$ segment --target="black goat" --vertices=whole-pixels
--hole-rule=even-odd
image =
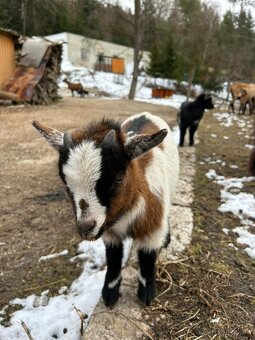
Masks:
[[[201,118],[202,120],[203,114],[205,109],[213,109],[214,107],[211,96],[205,94],[201,94],[192,102],[188,102],[186,101],[181,104],[180,112],[178,112],[177,117],[177,121],[179,125],[180,129],[180,139],[179,146],[183,147],[186,131],[189,127],[189,144],[191,147],[194,143],[194,135],[199,125]]]

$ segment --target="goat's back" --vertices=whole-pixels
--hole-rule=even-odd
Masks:
[[[194,121],[202,118],[203,113],[205,109],[202,103],[195,101],[191,102],[183,102],[180,109],[180,119],[181,123],[185,123],[189,125]]]

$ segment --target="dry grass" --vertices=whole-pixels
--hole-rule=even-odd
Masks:
[[[217,209],[220,203],[220,187],[207,178],[205,174],[210,168],[214,168],[219,175],[238,177],[247,176],[247,163],[249,152],[243,145],[247,143],[242,135],[238,135],[239,128],[235,126],[227,129],[219,124],[211,115],[207,115],[204,120],[199,130],[200,143],[196,148],[197,163],[195,181],[195,197],[193,205],[194,219],[193,241],[180,261],[163,263],[158,268],[158,284],[159,294],[154,304],[144,311],[144,316],[154,331],[155,339],[184,339],[188,340],[203,339],[234,339],[238,340],[255,338],[255,288],[254,284],[255,274],[255,262],[248,257],[241,249],[237,251],[229,246],[229,242],[236,245],[236,236],[233,232],[228,235],[223,233],[222,228],[231,229],[239,225],[238,219],[230,214],[221,214]],[[228,166],[223,167],[216,164],[211,165],[204,161],[207,157],[224,160]],[[247,183],[245,190],[254,193],[254,183]],[[238,170],[230,168],[229,164],[238,164]],[[227,135],[230,139],[222,141],[223,135]],[[211,137],[211,133],[216,134],[218,138]]]

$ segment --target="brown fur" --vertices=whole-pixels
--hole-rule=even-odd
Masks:
[[[114,198],[111,205],[111,209],[107,213],[107,224],[112,224],[124,213],[129,211],[137,204],[140,197],[143,196],[146,202],[146,208],[143,217],[133,222],[130,229],[130,233],[133,238],[143,239],[146,236],[153,232],[161,226],[160,224],[163,212],[162,205],[158,197],[155,196],[150,190],[145,177],[145,171],[152,158],[152,152],[148,152],[143,156],[136,160],[132,161],[128,168],[124,182],[121,190]],[[114,233],[110,230],[109,230],[110,234]]]
[[[70,82],[66,79],[62,80],[67,84],[69,89],[72,91],[78,91],[83,90],[82,84],[80,83],[72,83]]]
[[[234,105],[235,101],[239,98],[240,102],[240,106],[239,113],[242,107],[243,114],[245,112],[246,104],[249,103],[250,109],[250,114],[251,114],[253,110],[253,106],[252,102],[251,102],[255,95],[255,84],[249,83],[233,83],[230,87],[230,92],[232,96],[232,103],[231,101],[230,106],[232,109],[232,113],[236,113],[234,111]]]
[[[114,121],[110,120],[104,118],[101,122],[92,124],[81,129],[76,130],[73,132],[71,134],[73,140],[76,144],[80,143],[85,140],[91,140],[95,141],[96,144],[100,144],[103,140],[106,135],[109,131],[109,130],[114,129],[116,133],[116,137],[117,139],[120,143],[124,143],[125,138],[123,133],[121,131],[119,123]]]

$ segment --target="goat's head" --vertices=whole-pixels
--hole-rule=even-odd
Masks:
[[[96,141],[91,138],[86,138],[81,141],[77,142],[73,136],[45,126],[34,120],[33,125],[59,153],[59,174],[64,183],[73,203],[78,230],[81,237],[88,240],[93,240],[98,239],[109,226],[108,214],[111,209],[111,203],[123,188],[126,185],[128,168],[132,160],[142,155],[163,141],[167,134],[167,130],[163,129],[153,134],[147,135],[141,135],[128,139],[125,143],[125,138],[121,139],[115,129],[111,129],[105,132],[100,141]],[[122,208],[117,208],[118,212],[115,215],[116,219]]]
[[[237,99],[240,100],[242,100],[247,97],[248,94],[246,90],[245,89],[241,89],[238,93],[237,95]]]
[[[201,102],[202,102],[202,104],[205,110],[206,109],[213,109],[214,107],[213,103],[212,98],[210,95],[206,94],[203,94],[199,95],[197,99]]]

